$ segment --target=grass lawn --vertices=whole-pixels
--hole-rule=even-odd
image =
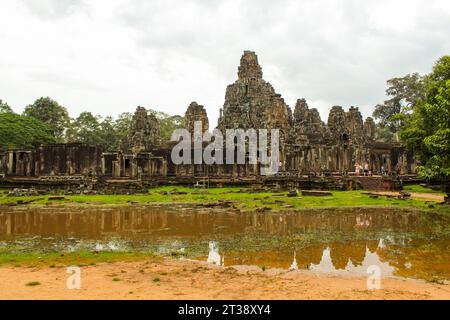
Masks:
[[[425,187],[421,185],[407,185],[409,186],[404,186],[404,190],[409,192],[422,193],[427,193],[444,196],[445,194],[445,193],[441,191],[437,191],[430,188]]]
[[[61,254],[56,252],[52,253],[42,253],[27,252],[23,253],[12,252],[7,249],[5,250],[0,250],[0,266],[5,265],[10,265],[18,267],[37,267],[42,266],[59,267],[71,265],[83,266],[94,265],[98,263],[106,263],[130,261],[135,261],[147,259],[162,259],[162,257],[149,252],[122,252],[104,251],[96,253],[97,252],[80,251]]]
[[[236,187],[202,189],[176,186],[165,186],[156,188],[150,188],[148,194],[120,195],[81,195],[65,196],[65,200],[49,201],[48,196],[17,197],[8,197],[5,191],[0,196],[0,205],[17,204],[26,204],[36,206],[46,205],[50,202],[65,205],[127,205],[131,203],[143,204],[162,203],[211,203],[224,200],[232,202],[234,207],[246,211],[265,207],[276,210],[285,210],[328,207],[371,207],[375,206],[412,208],[430,210],[429,206],[431,202],[424,199],[416,199],[400,200],[393,198],[380,197],[376,199],[370,197],[363,191],[333,191],[331,196],[322,197],[306,196],[288,197],[286,192],[265,192],[253,193],[248,189]],[[429,189],[418,186],[408,186],[407,190],[422,193],[431,193]],[[435,205],[432,210],[450,213],[449,206]]]

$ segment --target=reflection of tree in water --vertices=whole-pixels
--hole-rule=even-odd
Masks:
[[[449,253],[444,252],[450,245],[449,241],[444,241],[435,251],[426,255],[426,259],[417,260],[417,247],[424,243],[429,244],[429,241],[422,241],[413,245],[409,240],[402,238],[389,238],[376,241],[358,241],[336,242],[325,244],[311,244],[296,250],[284,249],[250,250],[225,250],[221,252],[221,258],[215,260],[226,266],[241,265],[252,265],[293,270],[302,269],[309,269],[316,272],[335,273],[348,273],[366,276],[368,267],[374,265],[380,268],[382,276],[402,275],[427,279],[434,274],[448,280],[450,267]],[[214,241],[214,246],[210,247],[210,255],[207,260],[212,261],[212,257],[219,251],[219,243]],[[438,258],[432,259],[431,254]],[[400,243],[407,246],[399,246]],[[394,256],[392,252],[398,252]],[[226,259],[223,258],[226,253]]]
[[[106,248],[116,248],[123,244],[136,248],[158,245],[158,241],[187,240],[193,243],[200,243],[205,240],[230,241],[227,249],[219,252],[219,243],[213,244],[210,260],[219,264],[234,265],[239,264],[272,267],[288,269],[296,263],[299,269],[306,269],[310,266],[317,267],[330,262],[335,270],[361,270],[369,261],[373,263],[387,263],[410,277],[422,273],[436,272],[448,277],[450,268],[449,249],[450,245],[448,240],[410,241],[401,236],[404,232],[427,231],[429,221],[423,215],[380,208],[368,209],[335,209],[331,210],[276,213],[241,213],[193,208],[179,208],[130,206],[118,208],[81,208],[70,211],[66,208],[4,209],[0,213],[0,240],[31,239],[38,247],[60,248],[66,244],[81,246],[85,243],[98,243]],[[322,235],[348,235],[350,239],[360,231],[383,231],[395,237],[387,236],[378,249],[379,241],[354,241],[323,243]],[[276,239],[287,240],[299,238],[302,245],[284,246],[280,248],[271,242],[272,236]],[[233,246],[234,239],[249,238],[250,242],[237,242],[239,247]],[[270,241],[258,248],[261,239]],[[61,238],[70,240],[58,242]],[[110,242],[115,238],[118,242]]]
[[[27,209],[27,211],[3,211],[0,215],[0,237],[23,234],[48,235],[58,234],[63,235],[69,234],[82,237],[109,235],[115,233],[120,236],[144,235],[149,236],[186,236],[248,234],[281,235],[306,234],[317,232],[346,232],[351,233],[363,229],[367,231],[393,230],[398,231],[418,231],[427,228],[416,213],[403,213],[381,208],[361,210],[350,209],[294,212],[290,213],[245,213],[221,212],[193,209],[178,209],[159,207],[140,207],[136,206],[113,209],[80,209],[76,211],[69,211],[70,209],[51,208],[41,209]]]

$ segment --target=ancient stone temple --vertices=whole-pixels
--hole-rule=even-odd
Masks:
[[[234,83],[228,86],[226,90],[224,106],[220,111],[220,117],[218,122],[218,126],[220,130],[239,128],[245,130],[250,128],[257,129],[269,129],[276,128],[286,132],[290,126],[290,111],[280,94],[277,94],[271,84],[263,80],[263,74],[256,53],[249,51],[245,51],[241,59],[240,65],[238,69],[238,80]]]
[[[153,114],[149,114],[147,110],[143,107],[138,107],[132,119],[131,124],[130,131],[128,137],[122,143],[122,151],[131,152],[136,154],[142,151],[146,151],[150,150],[155,147],[159,146],[161,142],[160,135],[160,131],[159,124],[157,118]]]
[[[143,107],[137,107],[132,119],[128,136],[121,142],[121,148],[118,152],[104,153],[102,159],[102,175],[119,178],[142,179],[150,178],[156,176],[165,175],[166,171],[166,161],[161,157],[153,155],[153,151],[161,146],[160,126],[157,118]]]
[[[189,106],[185,114],[184,119],[184,125],[187,130],[192,134],[194,131],[194,124],[197,120],[198,121],[202,122],[202,131],[203,133],[209,130],[209,122],[206,110],[204,106],[200,105],[196,102],[192,102]]]
[[[58,177],[94,177],[109,183],[124,181],[138,181],[142,183],[177,183],[192,184],[205,179],[221,184],[234,183],[277,183],[294,184],[305,188],[309,187],[354,188],[357,183],[383,185],[382,173],[401,175],[414,174],[416,169],[414,156],[404,150],[400,144],[378,142],[375,138],[375,123],[371,117],[364,121],[358,108],[352,106],[347,110],[340,106],[332,106],[326,123],[322,120],[317,109],[310,107],[305,99],[298,99],[293,112],[268,81],[263,80],[263,72],[256,54],[251,51],[245,51],[240,61],[237,72],[237,80],[226,88],[225,99],[218,121],[218,129],[224,133],[228,129],[268,129],[280,129],[279,172],[271,177],[260,176],[259,164],[217,164],[208,165],[204,163],[174,164],[171,158],[171,151],[176,142],[161,141],[159,120],[142,107],[138,107],[132,119],[128,136],[122,141],[120,151],[104,153],[99,147],[76,144],[62,144],[39,146],[32,150],[0,150],[0,179],[19,177],[21,182],[26,181],[33,183],[34,179]],[[205,107],[193,101],[184,114],[184,127],[193,134],[195,121],[202,121],[202,132],[212,131]],[[358,171],[362,166],[381,178],[364,181],[365,177],[359,177]]]

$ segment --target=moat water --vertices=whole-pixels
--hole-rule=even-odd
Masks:
[[[370,209],[333,209],[275,213],[241,213],[233,211],[182,207],[159,206],[150,207],[131,206],[116,208],[28,208],[0,209],[0,250],[20,252],[66,252],[82,250],[103,251],[146,251],[200,259],[212,264],[228,266],[235,265],[249,265],[269,268],[300,269],[339,274],[367,274],[368,266],[377,265],[383,275],[419,278],[429,280],[450,281],[450,223],[448,217],[430,213],[426,214],[414,211],[378,208]]]

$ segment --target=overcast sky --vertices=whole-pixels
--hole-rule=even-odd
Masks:
[[[173,114],[183,114],[192,100],[206,106],[211,123],[215,125],[224,100],[226,85],[235,82],[240,57],[245,49],[256,51],[266,79],[293,109],[297,98],[305,97],[310,106],[318,108],[324,121],[332,105],[359,106],[365,117],[372,113],[373,106],[384,100],[385,80],[413,72],[428,73],[438,57],[450,53],[450,0],[414,0],[363,0],[283,1],[261,0],[250,1],[228,0],[155,1],[141,0],[0,0],[0,98],[7,102],[18,112],[41,96],[50,96],[68,109],[73,118],[83,111],[90,111],[95,114],[115,116],[123,112],[132,112],[140,105]]]

